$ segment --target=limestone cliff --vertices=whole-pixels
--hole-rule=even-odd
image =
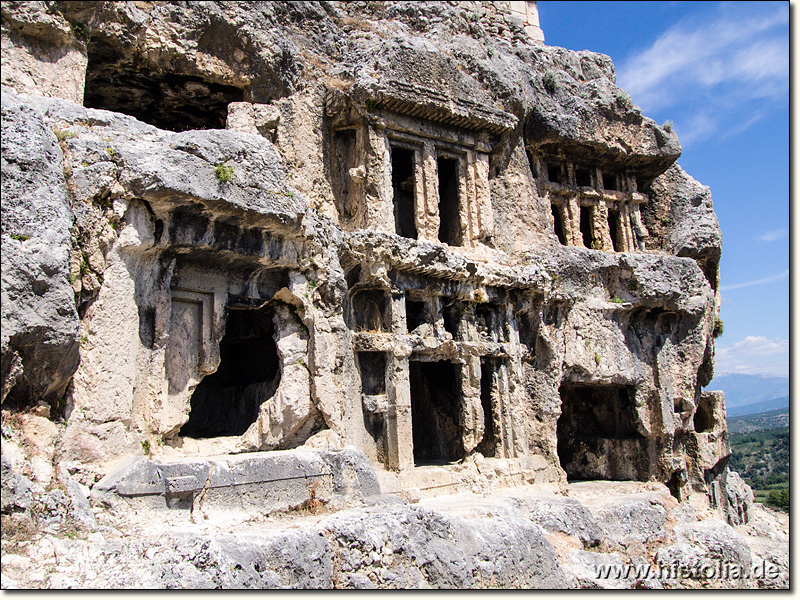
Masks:
[[[84,2],[5,2],[2,7],[2,270],[2,389],[4,423],[40,418],[51,442],[25,446],[44,466],[29,476],[37,485],[87,485],[96,503],[142,495],[194,513],[216,479],[209,458],[253,454],[244,471],[248,486],[277,485],[271,469],[314,470],[328,496],[354,498],[340,459],[280,467],[277,450],[338,452],[347,446],[367,459],[383,492],[421,495],[513,485],[548,484],[567,490],[567,480],[630,480],[666,486],[676,501],[707,507],[737,526],[747,519],[747,495],[727,490],[729,448],[723,395],[701,390],[712,378],[721,238],[709,191],[680,170],[678,137],[646,117],[614,83],[614,67],[608,56],[544,46],[504,2]],[[317,485],[287,492],[283,509],[317,500]],[[4,471],[24,465],[11,435],[4,429]],[[121,489],[119,469],[143,454],[151,459],[127,472]],[[566,585],[568,578],[546,572],[540,585]]]

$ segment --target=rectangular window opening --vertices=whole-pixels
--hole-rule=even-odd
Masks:
[[[591,180],[591,174],[589,169],[585,168],[576,168],[575,173],[576,185],[579,187],[589,187],[592,185]]]
[[[621,246],[620,229],[620,215],[618,210],[612,209],[608,209],[608,223],[613,250],[616,252],[620,252],[622,250]]]
[[[602,177],[603,183],[603,188],[608,191],[618,190],[617,179],[616,174],[612,173],[608,173],[604,172]]]
[[[561,165],[548,165],[548,181],[555,183],[561,183]]]
[[[414,150],[395,146],[391,146],[391,164],[395,230],[399,236],[417,240],[418,235],[415,218],[415,154]]]
[[[592,228],[592,207],[587,205],[581,205],[580,210],[580,229],[583,243],[586,248],[592,248],[593,246],[594,238]]]
[[[451,246],[461,246],[463,242],[459,196],[458,159],[439,157],[437,163],[439,190],[439,209],[440,225],[438,235],[438,240]]]

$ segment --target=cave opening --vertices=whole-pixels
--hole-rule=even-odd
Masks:
[[[564,230],[563,223],[559,206],[555,204],[551,204],[551,210],[553,218],[554,224],[554,230],[558,238],[559,242],[563,245],[567,245],[566,238]]]
[[[204,377],[195,390],[191,398],[189,419],[180,430],[181,437],[204,438],[242,435],[256,420],[262,403],[274,395],[280,381],[280,362],[275,338],[274,313],[270,307],[258,309],[230,309],[227,317],[225,334],[220,342],[220,363],[216,371]]]
[[[634,402],[635,391],[630,386],[564,383],[559,388],[562,414],[557,421],[557,450],[561,466],[570,480],[604,479],[609,480],[640,480],[647,478],[647,441],[639,432],[636,425],[637,417]]]
[[[175,132],[202,129],[225,129],[229,103],[244,101],[244,91],[237,87],[208,81],[196,76],[162,72],[151,69],[143,64],[135,64],[132,59],[126,57],[103,37],[93,36],[87,44],[88,59],[84,97],[84,105],[89,108],[103,109],[126,114],[158,128]]]
[[[461,365],[447,361],[425,362],[412,360],[409,364],[412,422],[413,455],[415,464],[440,464],[458,460],[464,457],[462,438],[462,430],[459,420],[461,397]]]
[[[588,205],[580,205],[580,228],[583,244],[587,248],[592,248],[594,239],[592,228],[592,207]]]
[[[613,251],[618,252],[622,250],[620,236],[620,218],[619,211],[615,209],[608,209],[608,224]]]
[[[411,239],[417,239],[418,235],[415,219],[415,151],[397,146],[391,146],[391,166],[395,227],[396,234]]]
[[[499,360],[488,357],[481,357],[480,397],[484,420],[484,435],[475,449],[485,457],[495,457],[497,453],[499,427],[497,425],[496,395],[497,391],[497,379],[499,372]]]
[[[458,160],[453,158],[437,157],[439,192],[439,211],[440,223],[438,238],[441,242],[453,246],[461,246],[463,242],[459,202],[459,195]]]

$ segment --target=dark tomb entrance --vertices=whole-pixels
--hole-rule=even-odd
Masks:
[[[410,361],[409,366],[414,456],[414,464],[441,464],[458,460],[464,457],[462,438],[462,429],[459,423],[459,415],[461,400],[460,386],[461,372],[461,365],[445,361],[430,362]]]
[[[204,377],[192,395],[189,420],[180,431],[181,436],[196,438],[242,435],[257,419],[260,405],[274,394],[280,380],[280,363],[274,336],[273,310],[267,307],[257,310],[230,309],[226,324],[226,332],[220,343],[220,363],[217,371]]]
[[[459,202],[458,160],[451,158],[439,157],[437,161],[439,189],[439,207],[440,225],[438,235],[438,240],[451,246],[461,246],[463,242],[460,217]]]
[[[386,395],[386,371],[387,361],[386,354],[382,352],[367,351],[356,353],[356,360],[359,370],[361,382],[363,418],[365,427],[375,443],[378,461],[384,464],[386,459],[386,421],[385,417]]]
[[[559,242],[563,245],[567,245],[564,229],[559,206],[555,204],[551,204],[551,208],[554,224],[554,230],[558,238]]]
[[[415,154],[414,150],[391,146],[391,165],[395,226],[396,233],[402,237],[417,239],[417,232],[415,220],[415,198],[414,194],[415,184],[414,174],[415,168]]]
[[[557,422],[557,450],[561,466],[566,472],[569,480],[605,479],[610,480],[644,480],[648,477],[647,450],[647,440],[639,432],[636,426],[636,414],[633,401],[634,389],[624,386],[562,383],[560,390],[562,413]]]
[[[496,457],[499,431],[499,412],[496,408],[497,380],[499,373],[499,360],[483,357],[481,361],[481,371],[480,394],[484,418],[484,435],[476,448],[484,457]]]
[[[580,229],[583,243],[586,248],[592,248],[594,239],[592,228],[592,206],[582,205],[580,207]]]
[[[617,252],[621,251],[620,228],[620,218],[619,211],[612,209],[608,209],[608,221],[610,236],[612,243],[613,250]]]

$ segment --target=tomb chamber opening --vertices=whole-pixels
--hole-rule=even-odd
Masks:
[[[191,398],[189,419],[179,432],[181,436],[199,438],[242,435],[256,420],[262,403],[274,395],[280,380],[280,362],[274,337],[275,331],[273,312],[269,307],[259,309],[231,309],[227,318],[225,335],[220,342],[220,363],[217,371],[204,377],[195,390]]]

